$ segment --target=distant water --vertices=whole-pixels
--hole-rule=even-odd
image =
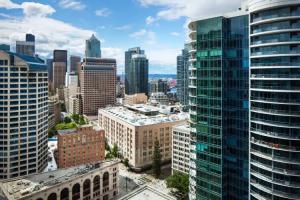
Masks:
[[[172,79],[176,79],[176,76],[178,75],[174,74],[149,74],[149,79],[170,79],[170,78]],[[123,79],[124,79],[124,75],[117,75],[119,76]]]

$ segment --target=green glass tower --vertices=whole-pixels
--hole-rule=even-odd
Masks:
[[[191,158],[190,181],[190,199],[209,200],[225,200],[248,199],[248,151],[249,145],[248,139],[249,115],[248,108],[249,74],[248,13],[241,11],[228,15],[195,21],[189,24],[192,49],[190,52],[190,72],[189,95],[191,131],[191,147],[192,154]]]

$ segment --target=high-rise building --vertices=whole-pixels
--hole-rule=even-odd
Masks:
[[[271,0],[267,1],[249,0],[250,22],[250,90],[250,153],[249,157],[250,161],[250,192],[249,199],[272,199],[277,200],[296,199],[300,199],[300,87],[300,1],[296,0]]]
[[[78,71],[80,70],[81,61],[81,57],[77,56],[70,56],[70,71],[68,72],[73,72],[78,75]]]
[[[167,94],[167,93],[169,89],[168,82],[167,80],[159,79],[153,79],[155,80],[151,80],[149,84],[149,95],[150,97],[151,93],[156,93],[161,92],[165,94]]]
[[[221,199],[225,200],[248,199],[248,169],[249,133],[248,129],[249,125],[248,106],[249,76],[249,58],[248,53],[249,49],[248,38],[248,14],[243,8],[239,11],[221,16],[193,21],[189,23],[191,43],[190,58],[190,76],[189,84],[191,140],[191,154],[192,152],[190,173],[191,199]]]
[[[35,36],[31,34],[26,34],[26,40],[24,41],[16,41],[16,53],[30,56],[35,56]]]
[[[1,152],[0,159],[1,163],[0,168],[0,179],[14,178],[20,176],[42,172],[47,165],[47,148],[48,126],[48,92],[47,67],[41,59],[34,57],[14,53],[6,51],[0,51],[0,63],[1,75],[0,90],[1,94],[0,105],[0,131],[1,135],[0,140],[0,146]]]
[[[185,44],[185,48],[182,51],[181,55],[177,56],[177,83],[176,87],[177,89],[177,93],[178,99],[183,106],[187,106],[188,104],[188,99],[189,93],[188,95],[189,73],[189,61],[188,63],[189,55],[189,51],[195,51],[190,48],[190,44]]]
[[[75,166],[79,165],[88,164],[94,163],[105,159],[105,137],[104,130],[97,129],[90,125],[84,125],[73,129],[59,130],[57,138],[58,138],[58,168],[66,168]],[[72,145],[70,145],[70,141],[72,141]]]
[[[53,90],[55,93],[57,89],[65,86],[65,78],[67,70],[67,51],[65,50],[54,50],[53,55],[53,74],[52,72],[53,79]]]
[[[58,96],[54,95],[56,96],[49,96],[48,105],[49,109],[48,122],[48,128],[50,129],[54,127],[55,127],[55,125],[61,121],[61,112],[60,103],[58,97]]]
[[[148,96],[148,67],[149,69],[148,63],[148,59],[146,58],[144,50],[142,50],[138,47],[134,47],[136,48],[132,48],[125,52],[125,94],[130,95],[132,95],[138,93],[144,93]]]
[[[81,92],[83,103],[83,114],[88,115],[97,115],[99,107],[100,109],[109,105],[114,105],[116,102],[116,72],[117,68],[115,59],[86,58],[84,57],[80,74],[81,78],[80,77],[81,83]]]
[[[100,41],[96,38],[94,34],[93,34],[90,39],[86,40],[85,53],[85,57],[88,58],[101,58],[101,45]]]

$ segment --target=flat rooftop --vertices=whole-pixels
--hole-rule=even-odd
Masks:
[[[11,200],[12,199],[16,199],[25,198],[25,197],[35,193],[40,192],[49,188],[56,186],[56,185],[69,180],[75,179],[79,177],[99,169],[105,168],[115,164],[119,162],[118,160],[111,160],[107,161],[104,161],[91,164],[74,167],[47,172],[42,173],[9,180],[1,182],[0,185],[2,191],[5,195],[7,199]]]
[[[161,192],[149,186],[145,185],[133,191],[127,195],[119,199],[122,200],[176,200],[176,198],[169,195]]]
[[[182,132],[186,133],[190,133],[190,128],[189,124],[178,124],[180,125],[173,126],[173,130],[181,131]]]
[[[156,124],[161,123],[165,123],[179,121],[188,119],[189,115],[188,113],[170,113],[165,110],[169,108],[167,107],[161,107],[161,109],[160,109],[156,107],[147,105],[138,104],[136,105],[130,105],[114,107],[108,107],[103,109],[99,109],[99,112],[103,112],[107,114],[111,115],[120,119],[120,120],[135,126],[142,126]],[[157,112],[157,114],[153,115],[148,115],[149,112]]]

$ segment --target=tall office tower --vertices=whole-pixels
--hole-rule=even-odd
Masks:
[[[67,70],[67,51],[65,50],[54,50],[53,55],[53,75],[52,73],[53,79],[53,90],[55,93],[57,88],[62,88],[65,84],[65,78]]]
[[[100,41],[96,38],[94,34],[93,34],[90,39],[86,40],[85,53],[85,57],[88,58],[101,58],[101,45]]]
[[[84,57],[80,74],[81,78],[80,77],[81,83],[81,92],[83,103],[83,114],[91,116],[96,116],[99,108],[103,108],[109,105],[114,105],[116,102],[116,72],[117,68],[115,59],[86,58]]]
[[[26,34],[26,40],[24,41],[16,41],[16,53],[21,54],[27,55],[30,56],[35,56],[35,36],[31,34]]]
[[[1,95],[0,102],[0,128],[1,138],[0,147],[1,151],[0,160],[0,179],[4,179],[42,172],[47,165],[47,155],[48,119],[48,95],[47,66],[38,58],[5,51],[0,51],[0,69],[2,75],[0,85],[0,91]]]
[[[248,198],[248,166],[249,136],[248,132],[249,122],[248,109],[249,73],[249,59],[248,52],[249,48],[248,39],[248,15],[245,11],[241,10],[236,12],[217,17],[200,20],[189,23],[191,43],[192,50],[190,50],[190,81],[189,86],[191,133],[191,150],[192,154],[191,159],[190,181],[191,187],[191,199],[211,199],[234,200],[239,199],[243,200]]]
[[[300,0],[273,0],[267,1],[249,0],[251,53],[250,58],[251,63],[250,70],[250,144],[250,199],[271,199],[275,200],[300,199],[300,87]]]
[[[76,72],[74,73],[78,75],[78,70],[80,70],[81,58],[82,57],[76,56],[70,56],[70,71],[68,72]]]
[[[141,47],[136,47],[128,49],[128,51],[125,51],[125,94],[130,95],[134,94],[134,93],[131,88],[133,84],[136,84],[133,81],[133,76],[135,76],[135,70],[132,69],[131,60],[132,60],[132,56],[136,54],[139,55],[145,55],[145,51],[140,48]],[[139,92],[135,92],[135,93],[139,93]],[[140,93],[144,93],[142,92],[140,92]]]
[[[143,50],[141,50],[138,46],[137,48],[133,48],[128,50],[125,54],[125,94],[130,95],[139,93],[143,93],[148,94],[148,69],[149,67],[148,60],[145,55]]]
[[[185,44],[185,48],[182,51],[181,55],[177,56],[177,87],[176,85],[178,98],[182,105],[187,106],[188,104],[188,90],[189,74],[189,70],[188,68],[189,64],[188,60],[189,58],[190,44]]]

